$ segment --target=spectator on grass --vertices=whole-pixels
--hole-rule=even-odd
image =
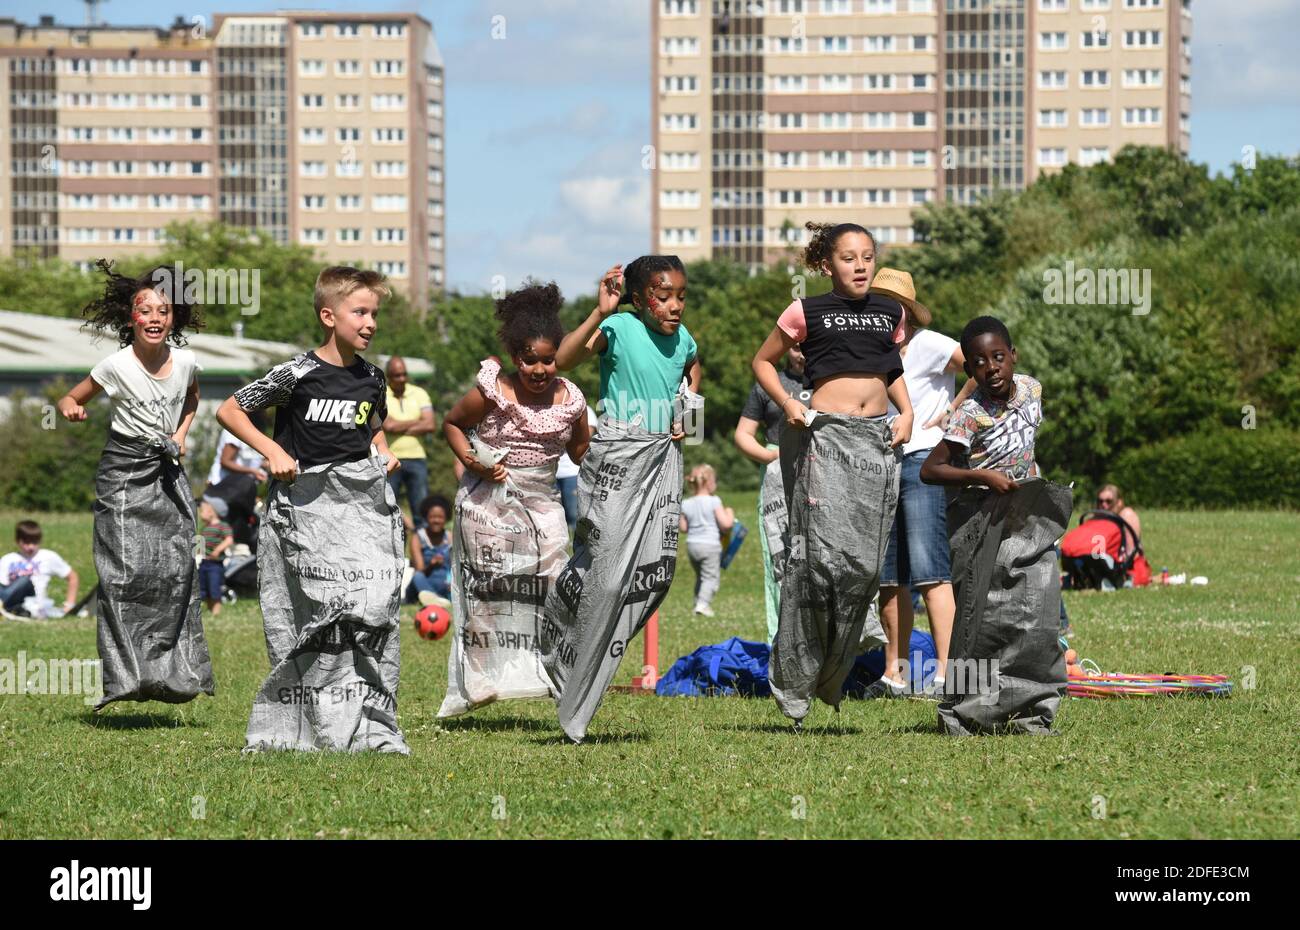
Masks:
[[[63,608],[64,614],[75,605],[79,584],[77,573],[55,552],[40,545],[44,534],[36,521],[24,520],[16,524],[15,537],[18,551],[9,553],[0,558],[0,599],[6,612],[18,616],[27,616],[23,603],[28,598],[34,598],[39,602],[45,600],[50,578],[56,576],[67,580],[67,588]]]
[[[1106,484],[1098,493],[1096,499],[1096,509],[1116,514],[1130,526],[1139,539],[1141,538],[1141,523],[1136,511],[1125,503],[1117,486],[1113,484]]]

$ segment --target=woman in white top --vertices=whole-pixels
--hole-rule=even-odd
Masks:
[[[197,375],[200,368],[193,352],[185,348],[184,329],[200,327],[193,308],[184,303],[181,282],[174,281],[172,269],[162,265],[134,279],[114,273],[105,260],[98,264],[107,277],[103,296],[82,311],[92,329],[117,334],[121,349],[103,360],[57,404],[60,414],[71,423],[88,419],[84,405],[103,390],[111,404],[110,433],[97,469],[93,554],[99,578],[96,619],[104,691],[95,709],[117,700],[187,702],[202,693],[213,694],[213,675],[201,624],[196,565],[193,554],[196,525],[192,490],[180,460],[199,399]]]
[[[910,274],[881,267],[873,280],[871,289],[895,298],[906,306],[902,355],[904,377],[917,425],[904,445],[898,505],[880,576],[881,619],[887,636],[885,674],[870,690],[876,696],[897,696],[906,692],[910,678],[900,670],[899,658],[906,659],[913,625],[912,589],[922,592],[937,653],[937,671],[928,692],[942,688],[955,610],[946,519],[946,498],[943,487],[921,483],[919,470],[932,448],[942,440],[942,421],[954,406],[955,373],[963,368],[964,358],[959,342],[927,328],[931,321],[931,312],[915,299],[915,291]]]

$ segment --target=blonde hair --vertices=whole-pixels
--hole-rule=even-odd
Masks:
[[[369,289],[382,299],[390,296],[391,292],[382,273],[372,270],[364,270],[349,266],[329,266],[321,271],[316,282],[314,292],[314,304],[317,315],[326,307],[333,308],[341,301],[360,289]]]
[[[712,481],[716,483],[716,474],[712,466],[708,464],[700,464],[692,468],[687,479],[687,483],[693,488],[694,492],[698,494],[708,482]]]

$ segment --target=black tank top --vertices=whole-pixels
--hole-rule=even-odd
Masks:
[[[893,340],[893,333],[902,320],[903,309],[897,301],[879,294],[869,294],[863,299],[848,299],[833,292],[802,300],[807,336],[800,345],[806,360],[804,386],[811,387],[820,379],[846,373],[873,373],[885,375],[887,386],[904,373],[899,348]]]

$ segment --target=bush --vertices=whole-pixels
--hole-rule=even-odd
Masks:
[[[0,446],[0,498],[8,508],[30,511],[81,511],[89,509],[95,498],[94,475],[108,430],[109,410],[107,403],[93,402],[87,406],[88,420],[81,423],[69,423],[59,416],[53,405],[70,389],[66,382],[58,381],[49,385],[38,397],[30,398],[18,392],[9,398],[9,407],[0,420],[0,432],[6,439]]]
[[[1294,477],[1300,473],[1300,432],[1276,428],[1268,429],[1217,428],[1133,449],[1120,456],[1111,475],[1129,504],[1145,506],[1188,508],[1234,508],[1251,509],[1300,507],[1300,488]]]

